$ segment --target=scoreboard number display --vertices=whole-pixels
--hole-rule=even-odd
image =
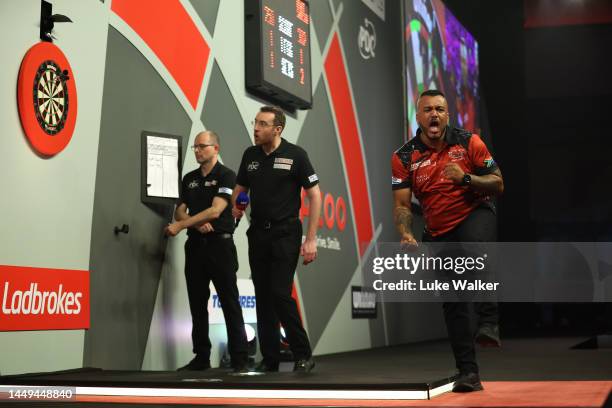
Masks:
[[[311,64],[310,57],[310,13],[308,0],[245,0],[245,66],[247,90],[253,94],[289,109],[310,109],[312,104]]]

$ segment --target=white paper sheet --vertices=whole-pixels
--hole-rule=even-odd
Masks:
[[[178,158],[179,156],[177,139],[154,136],[147,136],[147,196],[170,198],[178,198],[179,190]]]

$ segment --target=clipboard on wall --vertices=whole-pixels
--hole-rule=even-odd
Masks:
[[[146,204],[174,205],[180,193],[181,173],[182,161],[181,154],[182,150],[181,141],[182,137],[150,131],[143,131],[141,134],[141,201]]]

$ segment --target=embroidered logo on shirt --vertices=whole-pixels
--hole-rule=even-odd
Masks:
[[[412,164],[410,168],[411,171],[414,171],[419,168],[424,167],[431,165],[431,161],[432,160],[428,159],[426,160]]]
[[[199,184],[197,180],[193,180],[188,184],[188,188],[190,189],[194,189],[199,187]]]
[[[285,158],[276,157],[274,162],[277,163],[287,164],[291,165],[293,163],[293,159]]]
[[[428,174],[423,174],[425,175],[421,175],[417,176],[416,181],[419,184],[423,183],[429,180],[430,179],[430,175]]]
[[[253,171],[257,170],[259,166],[259,162],[255,161],[254,161],[247,165],[247,171]]]
[[[274,169],[280,169],[287,170],[291,170],[291,164],[289,164],[275,163],[273,166]]]
[[[204,185],[208,187],[209,186],[213,186],[217,185],[217,180],[212,180],[210,181],[205,181],[205,184]]]
[[[462,160],[465,156],[465,150],[450,150],[448,153],[449,157],[454,160]]]

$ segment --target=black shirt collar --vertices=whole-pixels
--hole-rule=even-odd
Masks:
[[[217,162],[213,167],[209,173],[205,176],[202,173],[202,171],[201,166],[198,170],[198,173],[200,177],[205,178],[207,178],[217,174],[219,172],[221,164],[217,159]]]
[[[461,139],[459,136],[458,132],[455,132],[456,128],[452,128],[448,125],[446,131],[445,136],[445,140],[448,145],[454,145],[461,144]]]
[[[279,154],[284,153],[288,146],[288,142],[283,138],[281,136],[281,142],[277,148],[268,155],[265,152],[261,146],[259,146],[260,150],[261,153],[265,156],[270,156]]]

